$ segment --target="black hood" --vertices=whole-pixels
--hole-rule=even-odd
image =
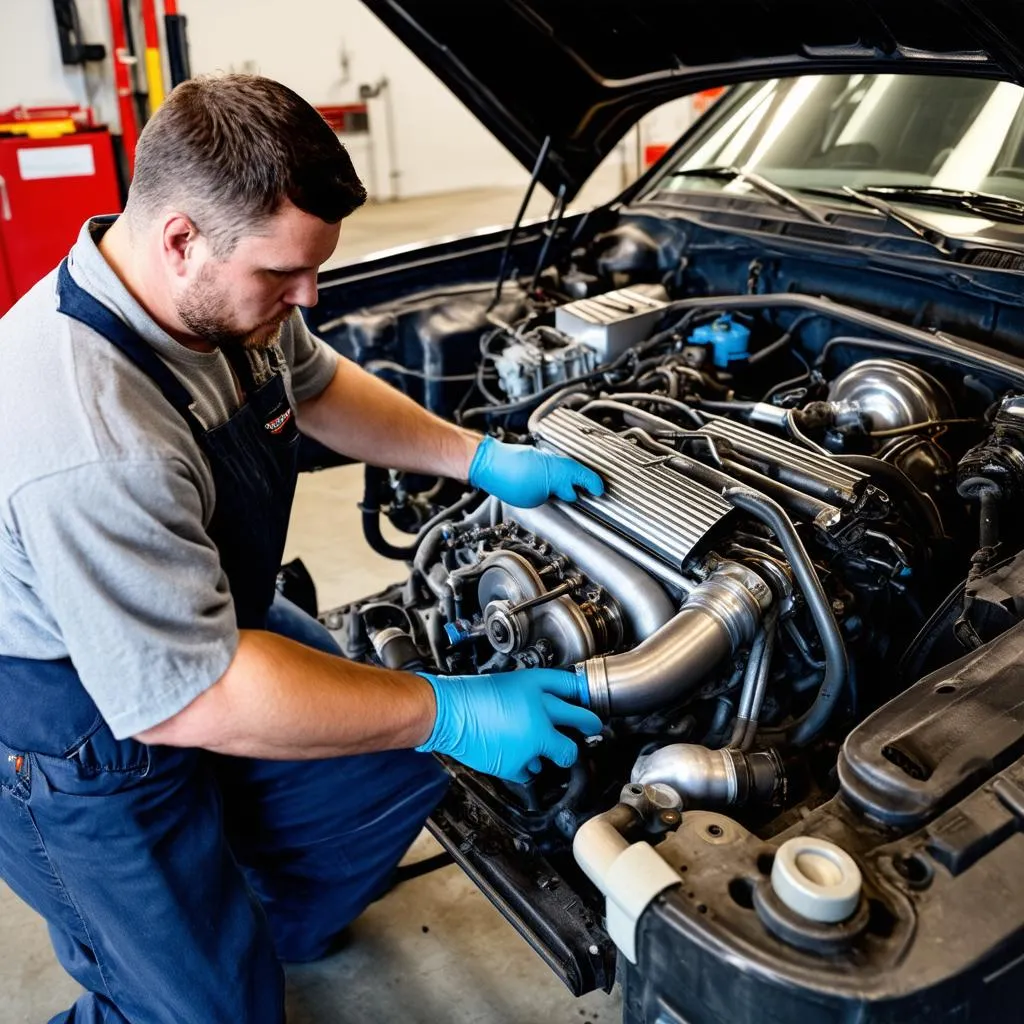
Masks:
[[[743,80],[813,73],[870,71],[970,75],[1024,82],[1024,2],[1017,0],[660,0],[364,0],[365,4],[427,64],[525,166],[532,168],[546,136],[552,143],[539,179],[552,193],[564,184],[570,200],[605,156],[644,113],[666,101],[705,88]]]

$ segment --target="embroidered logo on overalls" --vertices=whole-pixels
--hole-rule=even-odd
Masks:
[[[264,424],[266,430],[275,435],[280,433],[292,417],[292,411],[290,408],[281,415]]]

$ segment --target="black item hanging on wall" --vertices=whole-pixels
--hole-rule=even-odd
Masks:
[[[91,44],[82,42],[80,20],[75,0],[53,0],[56,23],[60,43],[62,64],[72,66],[78,66],[86,63],[102,61],[106,55],[106,47],[101,44]]]
[[[187,35],[187,20],[185,15],[169,14],[165,16],[165,33],[171,84],[172,88],[191,77],[191,73]]]
[[[132,100],[135,110],[136,123],[142,128],[149,119],[148,91],[141,89],[139,67],[143,56],[136,44],[136,11],[137,5],[130,0],[121,0],[126,44],[130,59],[128,70],[132,88]]]

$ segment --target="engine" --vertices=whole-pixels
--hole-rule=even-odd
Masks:
[[[459,785],[434,819],[448,846],[460,848],[496,901],[536,920],[556,918],[593,952],[600,903],[580,872],[596,879],[585,855],[571,856],[581,824],[616,807],[633,807],[630,828],[652,837],[674,830],[687,810],[721,809],[760,837],[771,836],[836,793],[838,749],[854,726],[929,670],[976,648],[995,631],[978,595],[990,567],[1020,548],[1020,527],[998,513],[1024,486],[1021,382],[1007,376],[1005,366],[906,328],[877,319],[851,336],[836,325],[855,314],[807,297],[742,296],[671,303],[662,289],[641,287],[575,301],[516,325],[499,323],[484,337],[482,373],[504,391],[472,414],[499,433],[580,460],[603,478],[606,493],[522,510],[475,493],[424,514],[416,542],[403,553],[412,566],[408,579],[375,596],[328,614],[348,656],[402,669],[466,674],[539,666],[570,668],[584,678],[591,708],[607,723],[601,736],[579,740],[580,760],[568,771],[549,765],[528,785],[505,784],[451,764]],[[570,913],[554,892],[560,885],[576,900]],[[569,982],[579,990],[608,979]]]

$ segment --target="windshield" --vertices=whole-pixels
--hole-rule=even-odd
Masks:
[[[986,192],[1024,200],[1024,89],[1013,84],[966,78],[856,74],[852,75],[813,75],[749,83],[734,87],[718,104],[649,191],[700,190],[750,191],[742,180],[710,180],[691,174],[702,168],[730,166],[750,169],[790,190],[893,185]]]

